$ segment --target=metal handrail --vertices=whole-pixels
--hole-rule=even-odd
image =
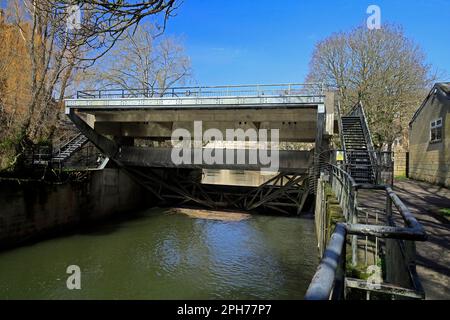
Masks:
[[[350,111],[349,115],[359,116],[361,118],[362,122],[362,127],[363,131],[366,141],[368,149],[368,151],[373,151],[375,150],[373,144],[371,133],[368,124],[366,115],[361,101]],[[378,160],[376,156],[376,154],[372,153],[373,154],[369,154],[372,164],[374,165],[376,164]],[[378,180],[379,176],[375,176],[375,180]]]
[[[368,165],[362,164],[349,164],[344,156],[345,162],[339,164],[339,168],[343,169],[345,171],[351,176],[351,169],[364,167],[371,168],[376,171],[377,171],[379,176],[383,172],[383,168],[387,169],[386,171],[390,173],[390,177],[389,181],[393,179],[393,168],[392,157],[393,153],[388,151],[381,151],[375,150],[371,151],[364,151],[371,155],[380,160],[373,164]],[[322,151],[316,156],[322,167],[326,166],[330,159],[334,159],[330,162],[336,165],[335,153],[340,151],[350,156],[354,153],[359,153],[362,151],[356,150],[356,151],[340,149],[330,149]],[[378,179],[375,183],[370,185],[374,186],[382,180]],[[383,160],[390,159],[391,161],[387,162]],[[379,184],[385,184],[384,182]],[[392,181],[390,184],[392,185]],[[316,175],[319,176],[319,174]]]
[[[72,132],[65,132],[65,133],[59,136],[55,139],[54,139],[52,143],[54,152],[55,152],[61,149],[62,148],[73,139],[74,135]]]
[[[361,101],[360,105],[359,103],[359,108],[361,112],[362,119],[364,120],[363,123],[363,128],[367,134],[368,144],[369,148],[371,151],[374,150],[373,142],[367,120],[367,117]]]
[[[338,121],[339,133],[340,138],[343,151],[344,154],[344,158],[347,159],[346,154],[346,149],[345,140],[343,136],[343,127],[341,113],[340,101],[338,101],[337,108]]]
[[[314,275],[304,298],[306,300],[329,300],[333,292],[337,272],[342,263],[341,259],[344,255],[346,238],[347,232],[346,227],[343,223],[338,223],[332,235],[324,253],[321,261]]]
[[[428,238],[423,227],[395,193],[390,186],[381,185],[375,186],[369,186],[356,183],[348,173],[342,169],[331,163],[327,163],[329,175],[330,174],[332,186],[339,180],[340,186],[340,190],[347,190],[348,197],[342,197],[342,194],[335,194],[340,199],[344,199],[350,203],[344,204],[347,210],[353,208],[357,210],[356,201],[356,194],[359,189],[370,189],[385,190],[388,196],[389,201],[395,205],[399,212],[406,226],[405,227],[372,225],[368,224],[349,223],[349,221],[356,212],[350,212],[350,214],[344,215],[346,219],[345,223],[337,223],[334,231],[328,243],[322,259],[312,280],[305,296],[305,300],[328,300],[333,295],[337,294],[333,292],[336,281],[342,283],[344,279],[337,279],[340,267],[345,270],[345,240],[347,235],[362,236],[374,236],[379,238],[424,241]],[[387,205],[387,215],[391,217],[392,211]],[[345,276],[341,269],[340,277],[344,278]]]
[[[357,191],[363,189],[367,189],[384,190],[387,194],[392,202],[398,210],[406,225],[406,230],[402,227],[396,227],[397,231],[401,230],[406,231],[407,235],[412,230],[414,234],[414,239],[419,240],[426,240],[425,232],[422,226],[416,219],[414,216],[389,185],[372,185],[360,184],[355,181],[346,171],[335,165],[329,163],[328,165],[332,168],[333,172],[339,172],[333,175],[337,178],[344,176],[348,181],[352,191]],[[361,232],[361,235],[365,235],[366,232],[369,236],[369,231],[363,229],[359,227],[355,227],[353,223],[353,226],[349,225],[349,231],[353,232]],[[342,178],[338,180],[342,182]],[[391,212],[387,214],[393,214]],[[391,235],[394,235],[394,231]]]
[[[54,156],[60,155],[63,149],[70,144],[83,135],[81,134],[83,133],[78,133],[78,134],[70,136],[70,138],[62,142],[56,147],[54,148],[53,155]],[[67,136],[69,136],[68,134]]]
[[[243,96],[294,96],[298,95],[305,96],[316,96],[324,94],[324,85],[320,83],[289,83],[287,84],[260,84],[238,85],[202,86],[170,87],[168,88],[154,88],[126,89],[122,88],[116,89],[84,90],[77,92],[77,99],[127,98],[136,98],[187,97],[204,97]]]

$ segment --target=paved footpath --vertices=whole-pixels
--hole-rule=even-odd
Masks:
[[[395,192],[408,207],[424,227],[428,235],[428,242],[416,242],[417,258],[417,271],[421,279],[426,295],[426,299],[443,299],[450,300],[450,220],[444,217],[439,214],[439,209],[446,208],[450,208],[450,189],[412,180],[395,181]]]

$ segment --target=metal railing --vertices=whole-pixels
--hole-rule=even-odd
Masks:
[[[341,299],[345,297],[346,291],[345,287],[356,287],[368,292],[373,291],[380,293],[413,298],[424,298],[424,293],[415,270],[414,257],[415,248],[414,241],[423,241],[427,239],[424,229],[394,192],[390,186],[382,185],[359,185],[354,180],[345,170],[329,162],[321,176],[322,182],[328,180],[343,212],[345,222],[338,222],[327,244],[323,229],[319,231],[319,248],[324,247],[321,261],[306,294],[305,299],[316,300]],[[369,286],[366,281],[346,277],[346,243],[347,236],[351,236],[352,260],[352,265],[356,265],[358,254],[358,237],[372,237],[386,241],[385,246],[392,251],[386,253],[386,279],[391,283],[382,283],[376,288]],[[385,192],[386,198],[385,217],[386,224],[381,225],[375,224],[359,224],[358,192],[364,189],[380,190]],[[316,213],[316,217],[324,228],[323,220],[325,220],[323,207],[320,203],[320,209]],[[393,206],[399,214],[398,220],[403,222],[404,226],[397,226],[394,221]],[[408,287],[404,285],[404,281],[408,281]],[[403,283],[397,283],[401,277]]]
[[[56,137],[55,138],[52,142],[53,150],[54,153],[58,152],[60,150],[74,139],[78,134],[71,131],[67,131],[62,134]]]
[[[351,175],[355,179],[358,175],[361,177],[365,175],[373,175],[373,185],[386,184],[393,185],[394,173],[394,163],[393,152],[381,151],[359,151],[347,150],[343,152],[347,155],[347,159],[355,158],[363,154],[367,155],[371,159],[371,163],[353,163],[343,162],[338,165]]]
[[[94,145],[90,144],[86,144],[77,150],[72,156],[65,160],[61,161],[53,161],[53,166],[60,170],[67,169],[65,170],[84,169],[82,170],[99,168],[103,163],[106,158],[106,156],[99,151]]]
[[[337,115],[339,134],[341,146],[342,150],[343,150],[344,158],[347,159],[346,151],[345,138],[344,140],[342,118],[340,101],[338,101],[337,108]]]
[[[164,88],[125,89],[114,89],[88,90],[78,91],[76,95],[77,99],[115,99],[119,98],[123,99],[128,98],[161,98],[206,97],[225,97],[254,96],[258,97],[265,96],[299,96],[312,97],[324,95],[324,86],[319,83],[307,83],[305,84],[293,83],[291,84],[272,84],[250,85],[207,86],[178,87]]]
[[[24,152],[24,160],[25,166],[31,167],[36,165],[39,166],[44,166],[48,165],[51,161],[52,157],[52,147],[48,145],[36,145],[28,147],[27,147]]]
[[[371,152],[375,150],[373,144],[371,133],[368,124],[366,114],[363,107],[362,102],[360,102],[350,111],[349,116],[359,116],[361,119],[362,126],[363,132],[367,145],[367,150]],[[374,165],[378,162],[377,160],[376,153],[369,153],[371,161]],[[374,178],[377,179],[376,175]]]
[[[385,185],[393,185],[394,175],[394,153],[385,151],[356,151],[341,149],[336,149],[334,150],[324,150],[317,156],[319,165],[316,175],[318,178],[323,170],[328,170],[330,163],[337,166],[347,172],[350,176],[354,173],[358,173],[372,171],[376,179],[374,179],[373,184],[376,185],[380,184]],[[348,163],[347,160],[353,156],[366,152],[372,158],[376,159],[378,162],[368,164],[360,163],[356,164]],[[338,160],[338,153],[342,154],[341,160]]]
[[[61,137],[53,146],[53,157],[55,157],[60,156],[64,149],[69,145],[79,139],[82,134],[80,133],[70,133],[72,134],[67,134]]]

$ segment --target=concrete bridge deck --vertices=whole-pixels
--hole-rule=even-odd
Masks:
[[[201,135],[208,129],[218,129],[224,136],[227,129],[243,129],[246,133],[248,129],[279,129],[279,142],[290,142],[313,143],[320,146],[328,141],[334,130],[334,95],[329,92],[324,92],[322,86],[315,84],[283,84],[281,85],[258,85],[174,88],[159,90],[107,90],[79,91],[76,98],[65,100],[66,113],[84,134],[111,159],[120,158],[126,162],[156,167],[171,166],[168,151],[138,147],[134,145],[134,140],[139,139],[161,141],[170,140],[175,129],[182,128],[190,132],[194,138],[194,121],[202,121]],[[310,155],[305,152],[284,152],[280,153],[280,167],[295,170],[305,170],[312,165]],[[259,169],[259,165],[237,165],[232,168],[251,170]],[[232,169],[230,166],[218,165],[209,168],[223,168]]]
[[[249,153],[253,150],[245,149],[231,149],[233,156],[231,163],[215,163],[211,164],[205,163],[197,164],[192,161],[191,163],[173,164],[171,157],[172,149],[168,148],[153,148],[131,147],[123,146],[117,158],[123,164],[127,166],[147,167],[158,168],[172,168],[195,169],[215,169],[238,170],[247,170],[252,171],[270,168],[267,164],[263,164],[258,161],[252,164],[249,160]],[[278,151],[279,157],[278,170],[284,172],[289,172],[298,174],[306,172],[313,164],[313,153],[310,151],[284,150]],[[241,151],[244,156],[245,160],[243,163],[239,163],[237,156]],[[204,147],[201,152],[213,152]],[[194,150],[191,150],[191,159],[194,159]],[[225,158],[226,150],[222,150]]]

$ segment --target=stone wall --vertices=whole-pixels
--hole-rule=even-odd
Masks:
[[[425,181],[432,183],[450,187],[450,116],[448,116],[450,109],[448,102],[444,101],[440,101],[441,97],[437,96],[434,98],[430,98],[427,103],[413,122],[410,129],[409,175],[413,179]],[[442,118],[443,122],[443,134],[442,141],[436,143],[430,142],[430,122],[438,118]]]
[[[340,222],[345,222],[342,209],[331,188],[331,186],[328,181],[328,177],[321,176],[318,180],[315,209],[315,221],[317,241],[318,243],[319,257],[322,257],[337,223]]]
[[[400,177],[407,176],[407,161],[408,153],[406,152],[394,152],[394,176],[397,177],[402,176]]]
[[[123,214],[150,206],[150,202],[144,190],[119,169],[105,169],[100,171],[92,171],[88,173],[88,178],[82,181],[59,184],[51,184],[40,181],[30,181],[0,180],[0,247],[11,246],[53,232],[80,225],[85,222],[90,222],[103,219],[118,214]]]

